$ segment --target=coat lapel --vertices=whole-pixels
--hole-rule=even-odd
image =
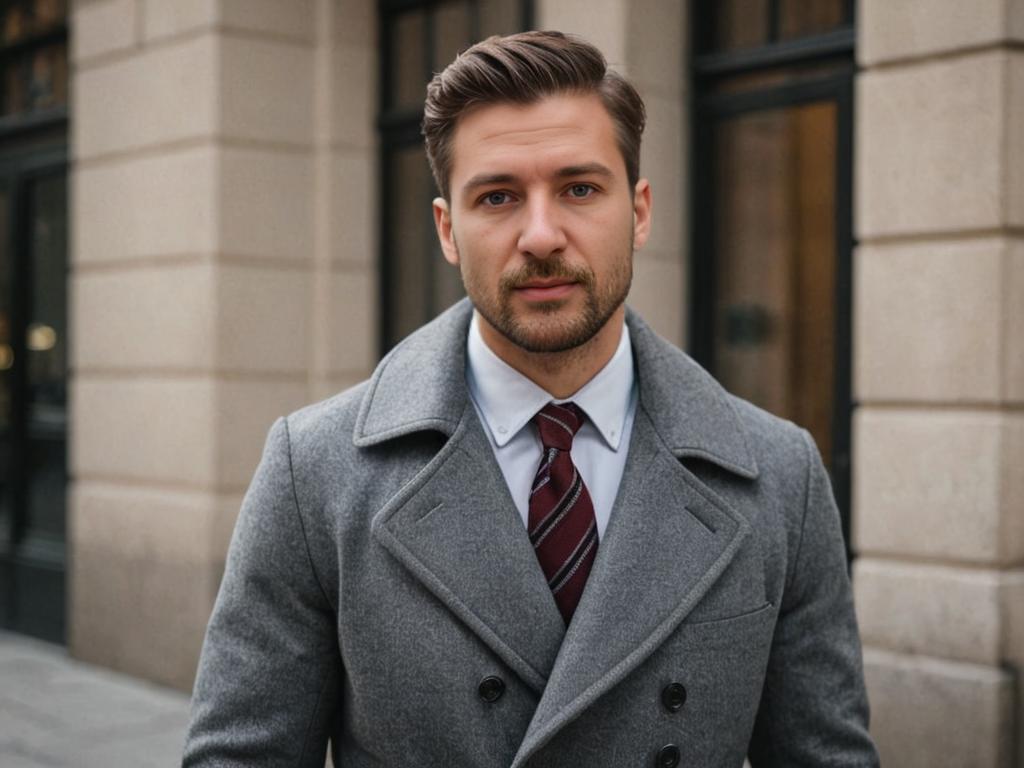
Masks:
[[[746,479],[755,479],[759,472],[729,398],[712,378],[680,351],[656,335],[632,311],[627,313],[640,393],[627,462],[609,526],[577,612],[566,631],[468,395],[465,380],[465,347],[472,306],[465,300],[403,342],[383,360],[371,380],[357,420],[354,444],[368,447],[423,430],[436,430],[450,437],[438,454],[375,515],[373,534],[404,566],[542,697],[513,765],[521,766],[564,726],[650,656],[709,590],[730,563],[750,529],[749,522],[698,481],[679,460],[698,457]]]
[[[747,449],[742,430],[725,395],[703,370],[655,335],[633,315],[628,316],[640,386],[640,397],[623,478],[609,524],[583,596],[560,650],[546,688],[512,767],[521,766],[562,728],[649,657],[703,597],[728,566],[750,530],[749,522],[703,485],[680,461],[680,457],[701,457],[746,478],[757,477],[757,467]]]
[[[465,341],[470,314],[468,305],[460,305],[408,339],[382,362],[372,380],[358,420],[355,439],[357,445],[371,445],[425,429],[435,429],[450,436],[436,456],[376,514],[371,528],[376,539],[538,694],[542,693],[566,631],[489,444],[466,392],[464,368]]]

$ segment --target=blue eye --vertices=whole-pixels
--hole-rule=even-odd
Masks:
[[[483,198],[483,202],[487,205],[492,206],[499,206],[509,201],[508,193],[499,191],[495,191],[486,194]]]
[[[578,184],[574,184],[570,186],[568,191],[570,196],[574,198],[581,199],[588,197],[595,191],[592,185],[584,183],[580,183]]]

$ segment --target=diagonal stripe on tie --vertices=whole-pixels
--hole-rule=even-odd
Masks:
[[[585,483],[571,460],[571,442],[586,418],[581,410],[573,403],[558,405],[550,403],[533,418],[544,448],[535,480],[531,488],[528,529],[531,542],[559,609],[566,623],[570,623],[596,556],[598,537],[592,501]]]

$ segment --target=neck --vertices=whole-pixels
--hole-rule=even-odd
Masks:
[[[481,336],[489,348],[508,365],[531,380],[558,400],[571,397],[596,375],[611,359],[620,343],[626,309],[621,305],[599,331],[588,341],[578,347],[559,352],[545,353],[529,352],[511,342],[481,316],[477,314]]]

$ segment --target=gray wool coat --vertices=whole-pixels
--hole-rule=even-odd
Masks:
[[[466,390],[464,368],[470,305],[465,300],[399,344],[365,383],[276,422],[241,510],[202,654],[184,757],[184,766],[323,766],[329,740],[338,767],[409,766],[524,768],[670,766],[739,768],[748,753],[753,766],[876,766],[878,759],[869,736],[859,645],[839,523],[827,476],[809,434],[727,394],[707,373],[629,312],[640,398],[621,487],[583,597],[568,629],[563,623]]]

